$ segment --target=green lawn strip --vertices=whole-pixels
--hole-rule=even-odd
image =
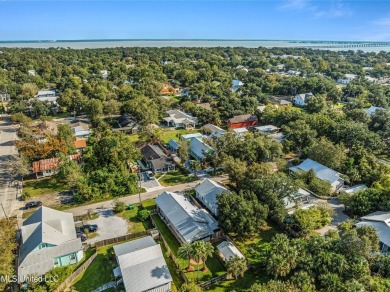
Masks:
[[[92,239],[98,236],[99,234],[96,232],[91,232],[86,234],[88,239]]]
[[[197,179],[193,176],[189,176],[177,170],[178,171],[172,171],[165,174],[159,181],[162,186],[171,186],[179,184],[192,182],[196,180]]]
[[[129,227],[129,232],[131,233],[135,233],[140,232],[154,228],[150,220],[145,221],[143,222],[139,220],[137,215],[139,210],[139,205],[136,205],[134,209],[132,210],[126,210],[116,214],[115,215],[120,217],[128,221],[130,226]]]
[[[91,248],[87,249],[84,253],[84,256],[82,260],[78,263],[76,264],[78,265],[75,265],[74,271],[78,269],[81,265],[83,265],[85,261],[89,259],[95,252],[95,248]]]
[[[23,193],[28,193],[29,197],[35,197],[35,196],[48,194],[63,191],[67,190],[66,189],[62,183],[57,182],[57,180],[53,177],[49,178],[47,178],[32,180],[24,181],[23,184]]]
[[[142,202],[142,204],[143,208],[148,210],[150,211],[156,208],[156,203],[154,199],[149,199]]]
[[[247,291],[249,292],[252,285],[256,283],[264,283],[268,281],[270,279],[265,275],[255,275],[252,271],[248,271],[243,275],[245,276],[236,280],[229,280],[223,281],[207,289],[207,291],[217,292],[232,291]]]
[[[200,131],[196,129],[194,129],[190,130],[186,129],[168,130],[168,129],[164,131],[161,136],[161,140],[165,143],[169,143],[167,142],[172,139],[178,141],[179,141],[181,135],[188,134],[196,133]]]
[[[132,142],[138,142],[139,138],[139,135],[135,134],[131,134],[133,135],[129,135],[131,143]]]
[[[112,245],[98,248],[98,255],[88,268],[78,277],[76,279],[73,284],[74,289],[76,289],[72,291],[79,292],[87,292],[92,291],[113,280],[114,279],[113,274],[114,262],[110,261],[108,251]]]
[[[177,256],[177,252],[180,245],[179,243],[172,233],[158,215],[153,215],[153,218],[158,228],[177,259],[180,265],[183,270],[188,266],[188,260],[182,259]],[[213,256],[212,258],[207,259],[206,263],[207,269],[206,273],[202,271],[203,265],[200,265],[199,270],[199,281],[206,281],[214,277],[223,275],[226,271],[224,267],[217,257]],[[198,273],[196,270],[192,272],[185,272],[188,279],[195,281],[198,279]],[[195,265],[195,269],[198,269]]]
[[[184,281],[178,272],[172,259],[167,255],[167,251],[162,243],[160,245],[162,249],[163,254],[169,270],[171,274],[173,280],[172,287],[172,291],[177,291],[181,286],[184,282]]]

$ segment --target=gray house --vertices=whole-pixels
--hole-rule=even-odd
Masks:
[[[360,218],[361,221],[356,224],[357,227],[366,226],[371,226],[375,228],[378,234],[380,243],[380,251],[384,253],[390,253],[390,212],[377,211],[377,212],[372,213]]]
[[[161,292],[167,292],[171,291],[171,286],[172,278],[169,270],[164,258],[160,245],[156,243],[151,236],[142,238],[120,244],[113,247],[118,265],[113,271],[117,284],[123,283],[126,292],[142,292],[146,291]]]
[[[218,216],[218,201],[217,196],[225,192],[229,191],[224,187],[216,182],[210,179],[205,179],[195,188],[196,196],[197,199],[202,202],[205,207],[214,215]]]
[[[73,214],[59,211],[45,207],[41,207],[32,215],[24,221],[21,228],[22,242],[19,254],[18,273],[19,282],[25,282],[27,275],[43,275],[53,268],[66,266],[78,263],[83,257],[83,249],[81,239],[77,237],[74,223]]]
[[[170,157],[164,153],[164,152],[158,145],[154,145],[148,144],[141,148],[141,153],[143,158],[143,162],[146,164],[146,168],[149,169],[155,173],[164,173],[175,170],[176,165],[172,157]]]
[[[163,118],[165,122],[166,122],[168,127],[181,128],[193,128],[197,126],[198,124],[198,119],[184,112],[174,109],[176,110],[169,110],[167,111],[168,117]]]
[[[290,170],[294,172],[301,171],[307,172],[312,169],[316,174],[317,178],[322,180],[327,181],[331,184],[332,190],[336,192],[337,191],[344,185],[344,180],[341,175],[341,174],[317,162],[310,159],[307,159],[298,165],[290,168]]]
[[[171,229],[178,240],[182,243],[203,240],[208,241],[219,236],[218,232],[220,231],[218,223],[205,209],[201,209],[196,206],[185,196],[181,194],[168,192],[165,191],[155,199],[158,207],[160,217],[164,220]]]

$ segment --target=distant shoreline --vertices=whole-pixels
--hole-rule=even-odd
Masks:
[[[385,51],[390,52],[390,42],[358,41],[340,41],[318,40],[239,40],[217,39],[158,39],[154,40],[150,39],[97,39],[93,40],[36,40],[14,41],[0,41],[0,48],[35,48],[39,49],[58,48],[85,49],[119,48],[132,47],[154,47],[158,48],[171,47],[203,48],[222,47],[234,47],[257,48],[261,47],[268,48],[308,48],[337,51],[360,50],[367,52],[374,52]]]

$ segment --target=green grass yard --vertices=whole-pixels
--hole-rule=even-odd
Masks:
[[[167,142],[171,139],[178,141],[180,139],[181,135],[188,134],[196,133],[200,131],[196,129],[187,130],[189,129],[178,129],[172,130],[168,129],[164,129],[162,133],[161,138],[162,139],[164,143],[169,143]]]
[[[114,279],[113,274],[114,263],[110,259],[109,252],[111,251],[110,246],[106,246],[98,249],[98,255],[88,268],[75,280],[72,286],[75,292],[88,292],[92,291],[113,280]]]
[[[183,270],[188,266],[188,261],[184,259],[178,258],[177,253],[180,244],[166,225],[161,219],[158,215],[152,215],[153,218],[158,228],[177,259],[180,265]],[[206,281],[212,278],[225,274],[226,272],[225,268],[217,257],[218,256],[213,256],[212,258],[208,258],[206,262],[207,270],[208,271],[204,272],[202,270],[203,265],[200,265],[199,270],[199,281]],[[196,281],[198,277],[197,270],[190,272],[185,272],[187,278],[191,281]]]
[[[175,170],[177,171],[172,171],[167,173],[159,179],[160,184],[163,186],[171,186],[184,183],[192,182],[196,180],[197,179],[193,176],[188,176],[187,174],[183,174],[181,171]]]
[[[143,221],[143,222],[139,220],[137,216],[139,209],[139,205],[136,205],[134,209],[132,210],[126,210],[116,214],[116,216],[122,217],[124,219],[128,221],[129,225],[129,233],[135,233],[140,232],[154,228],[150,220]]]
[[[63,184],[59,183],[55,178],[56,177],[52,177],[48,178],[36,179],[25,181],[23,183],[23,194],[28,194],[28,197],[36,197],[34,196],[49,194],[58,192],[63,191],[67,190],[66,189]]]

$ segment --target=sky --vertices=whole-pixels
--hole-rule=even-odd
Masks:
[[[118,1],[114,0],[98,1],[91,0],[77,1],[59,1],[55,0],[37,1],[0,0],[0,41],[15,40],[74,40],[97,39],[198,39],[306,40],[390,41],[390,0],[328,0],[324,1],[314,0],[244,0],[238,1],[228,0],[210,1],[206,0],[148,1]]]

